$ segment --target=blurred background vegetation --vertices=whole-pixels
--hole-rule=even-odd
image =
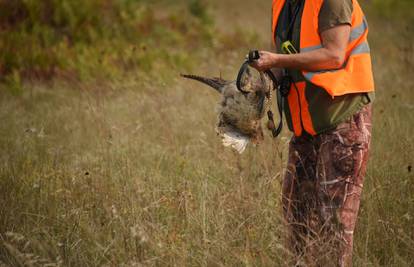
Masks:
[[[68,1],[52,0],[41,1],[21,0],[12,1],[0,0],[0,48],[1,52],[0,63],[1,81],[18,81],[22,79],[48,80],[54,78],[60,78],[84,80],[93,79],[109,79],[122,76],[125,71],[140,70],[146,72],[151,71],[154,64],[158,63],[168,66],[186,66],[186,55],[177,51],[196,49],[211,41],[211,22],[200,1],[191,1],[185,6],[166,1],[155,4],[150,1],[140,0],[136,1],[96,0],[83,1],[77,0]]]
[[[19,90],[23,80],[47,81],[53,79],[60,79],[81,81],[102,80],[111,81],[132,72],[138,72],[150,76],[156,64],[158,73],[163,68],[189,69],[195,62],[200,53],[188,53],[212,48],[221,49],[220,38],[213,38],[214,22],[207,10],[207,3],[198,0],[180,1],[114,0],[67,1],[53,0],[38,1],[34,0],[0,0],[0,81],[9,85],[12,89]],[[238,40],[247,40],[243,37]]]
[[[178,1],[160,0],[156,1],[142,0],[92,0],[86,1],[74,0],[70,1],[48,0],[41,1],[33,0],[0,0],[0,81],[17,85],[23,80],[49,80],[55,78],[86,80],[109,79],[123,76],[127,72],[136,71],[151,72],[155,63],[166,67],[189,68],[192,62],[188,51],[202,49],[206,47],[220,49],[238,45],[237,40],[232,44],[223,44],[217,36],[218,32],[214,30],[214,26],[220,27],[225,25],[214,25],[214,18],[209,14],[207,1],[196,0]],[[365,0],[373,15],[384,18],[395,23],[402,22],[407,25],[413,25],[413,2],[409,0]]]
[[[251,48],[269,49],[270,1],[206,0],[0,0],[0,266],[284,266],[289,255],[283,246],[284,227],[280,214],[280,183],[286,158],[287,143],[290,134],[286,132],[277,140],[267,139],[264,145],[250,148],[241,157],[223,148],[213,130],[215,120],[214,107],[219,97],[200,85],[179,79],[179,72],[234,78],[245,53]],[[414,70],[414,2],[410,0],[361,0],[370,25],[370,39],[377,90],[372,155],[366,181],[356,237],[355,266],[414,266],[414,178],[412,170],[414,119],[414,83],[411,78]]]

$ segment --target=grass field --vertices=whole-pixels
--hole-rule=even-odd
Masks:
[[[251,1],[240,4],[236,0],[209,1],[208,16],[196,4],[191,11],[207,24],[197,26],[203,33],[193,33],[193,38],[183,38],[172,23],[161,19],[175,34],[171,38],[159,33],[160,44],[152,40],[147,48],[152,56],[134,58],[137,64],[121,64],[125,69],[134,66],[133,71],[119,70],[117,75],[105,78],[106,72],[97,79],[65,78],[26,81],[18,75],[11,75],[0,88],[0,266],[285,266],[288,254],[283,245],[284,228],[280,208],[280,186],[286,161],[287,143],[291,134],[286,132],[276,141],[268,135],[264,144],[250,148],[241,156],[222,146],[214,131],[215,105],[220,97],[205,87],[179,78],[180,71],[233,78],[248,48],[268,48],[270,1]],[[414,266],[414,177],[412,168],[414,149],[414,90],[414,65],[413,26],[405,20],[389,20],[366,3],[371,30],[370,37],[377,91],[374,112],[374,128],[372,150],[357,229],[354,259],[355,266]],[[165,18],[164,12],[155,12],[153,19],[156,23],[159,16]],[[108,60],[104,69],[110,72],[113,67]],[[152,52],[159,44],[163,49]],[[119,48],[117,54],[127,51]]]

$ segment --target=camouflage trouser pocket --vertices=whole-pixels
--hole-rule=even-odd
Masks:
[[[361,131],[350,129],[346,131],[336,132],[325,137],[322,143],[318,167],[318,177],[320,189],[320,199],[325,214],[324,218],[333,216],[336,210],[343,207],[347,199],[350,194],[356,194],[360,195],[361,191],[359,187],[362,183],[359,173],[363,158],[364,142],[361,136]]]

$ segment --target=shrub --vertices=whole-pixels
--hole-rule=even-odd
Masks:
[[[184,3],[178,4],[180,16],[173,14],[156,14],[155,4],[145,0],[132,1],[126,0],[46,0],[42,1],[28,0],[0,0],[0,69],[0,81],[7,82],[10,75],[14,77],[20,76],[24,79],[51,79],[57,77],[80,79],[112,78],[120,75],[126,71],[135,70],[146,72],[151,71],[155,61],[160,61],[164,64],[182,64],[188,66],[188,62],[182,62],[186,57],[181,55],[187,46],[199,45],[210,41],[211,37],[210,31],[211,21],[204,6],[198,1],[192,1],[187,7]],[[175,61],[164,58],[167,53]]]

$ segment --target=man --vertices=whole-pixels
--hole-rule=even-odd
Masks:
[[[294,132],[289,148],[289,157],[287,169],[283,183],[283,194],[282,201],[285,215],[289,228],[289,246],[295,258],[295,266],[352,266],[353,235],[357,217],[367,161],[371,132],[371,105],[374,95],[374,87],[369,49],[367,41],[368,26],[357,0],[273,0],[273,8],[272,39],[276,47],[276,53],[260,51],[260,59],[251,65],[260,71],[275,68],[282,69],[285,77],[291,81],[290,91],[284,100],[286,120],[290,130]],[[288,55],[282,46],[291,45],[295,48],[288,49],[293,53]]]

